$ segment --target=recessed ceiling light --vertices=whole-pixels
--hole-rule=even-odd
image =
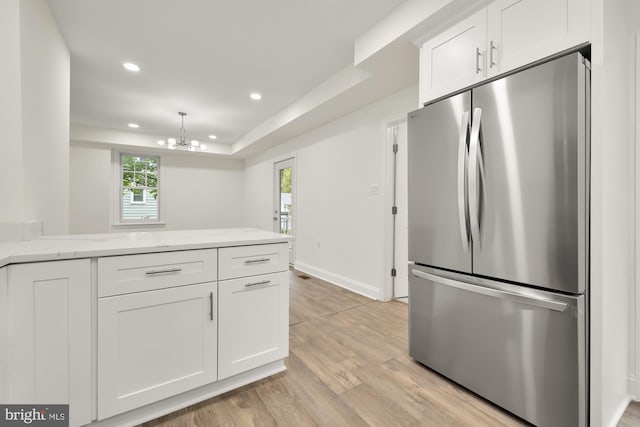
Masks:
[[[208,136],[210,140],[211,139],[213,140],[217,139],[217,136],[212,134]]]
[[[139,125],[135,123],[130,123],[127,125],[131,128],[135,129],[139,128]]]
[[[123,62],[123,67],[128,70],[133,72],[137,72],[140,71],[140,67],[136,64],[128,62],[124,63]]]
[[[257,101],[261,99],[262,97],[262,95],[261,94],[257,92],[254,92],[250,94],[250,98],[253,100]]]

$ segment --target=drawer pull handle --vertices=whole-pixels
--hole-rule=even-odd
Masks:
[[[210,320],[213,321],[214,319],[213,299],[213,292],[210,292],[209,298],[210,302]]]
[[[257,259],[253,259],[245,260],[244,263],[247,264],[251,264],[264,262],[268,262],[270,259],[271,258],[261,258]]]
[[[479,74],[482,70],[481,66],[480,65],[480,57],[484,55],[483,54],[478,47],[477,49],[476,47],[476,74]]]
[[[169,268],[171,269],[153,270],[147,271],[145,274],[150,276],[159,274],[176,273],[181,272],[183,268]]]
[[[245,284],[245,287],[250,287],[254,286],[263,285],[271,283],[271,281],[269,280],[264,280],[262,281],[250,283]]]

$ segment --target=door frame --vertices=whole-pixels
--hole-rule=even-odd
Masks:
[[[292,170],[291,184],[292,186],[292,204],[292,210],[294,213],[291,225],[293,232],[293,239],[291,242],[291,251],[289,261],[289,265],[294,265],[296,258],[296,249],[295,238],[297,231],[297,163],[295,154],[290,155],[273,162],[273,168],[272,175],[273,179],[272,192],[272,204],[271,211],[272,215],[279,214],[280,207],[279,190],[280,183],[276,171],[282,168],[278,166],[284,163],[290,163]],[[272,230],[276,230],[275,224],[279,221],[274,218],[273,223]]]
[[[391,130],[393,127],[407,122],[407,113],[389,117],[383,121],[384,143],[385,187],[384,216],[384,225],[385,229],[384,240],[384,264],[382,273],[384,278],[381,298],[384,302],[394,299],[394,277],[391,276],[391,271],[394,266],[395,244],[408,244],[407,239],[403,242],[398,240],[394,241],[394,216],[391,209],[394,202],[394,182],[395,176],[393,144],[393,134]],[[398,269],[401,260],[395,260],[395,268]],[[395,184],[408,186],[407,182],[403,183],[399,182]]]

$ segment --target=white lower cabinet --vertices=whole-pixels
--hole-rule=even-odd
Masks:
[[[79,260],[44,262],[10,265],[8,271],[7,313],[9,350],[7,371],[8,382],[3,403],[24,404],[69,404],[70,426],[76,426],[91,423],[91,278],[90,259]]]
[[[217,283],[211,282],[135,293],[99,298],[98,307],[98,419],[103,419],[186,391],[217,380],[217,342],[218,324]]]
[[[259,379],[285,369],[283,360],[288,354],[288,303],[289,293],[286,251],[287,243],[220,248],[225,281],[218,282],[218,248],[143,254],[119,255],[99,258],[13,264],[0,268],[0,402],[8,404],[69,404],[69,425],[75,427],[106,419],[106,425],[133,425]],[[217,380],[237,376],[223,382]]]
[[[219,357],[218,378],[223,379],[283,358],[288,355],[288,322],[289,288],[287,271],[222,281],[219,282]]]

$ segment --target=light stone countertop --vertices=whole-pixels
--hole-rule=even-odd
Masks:
[[[44,236],[39,239],[21,242],[0,243],[0,267],[11,264],[97,257],[175,251],[275,243],[288,242],[292,237],[277,233],[253,228],[233,228],[229,229],[212,229],[99,234]]]

